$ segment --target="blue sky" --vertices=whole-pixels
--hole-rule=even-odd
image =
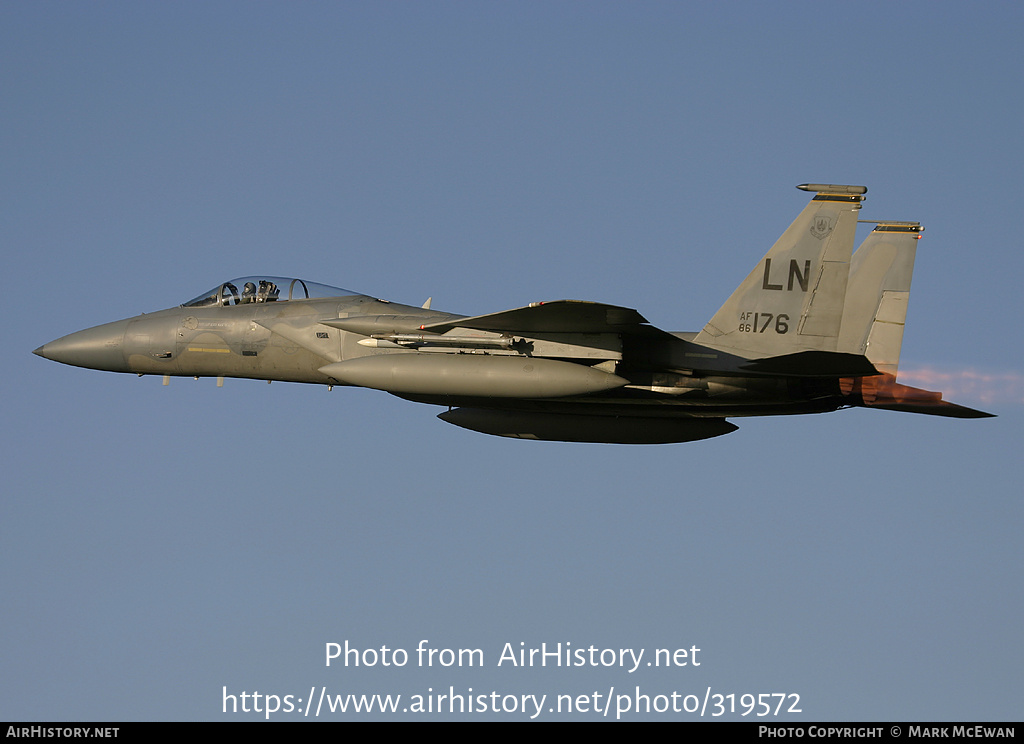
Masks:
[[[2,400],[5,516],[0,527],[0,584],[4,599],[0,718],[30,720],[236,720],[222,713],[222,690],[307,697],[309,690],[410,695],[442,690],[558,695],[611,690],[662,694],[798,693],[806,720],[1020,719],[1021,505],[1020,206],[1024,10],[1014,3],[726,3],[36,3],[0,5],[0,145],[8,358]],[[436,410],[371,391],[237,381],[158,380],[68,368],[31,355],[39,344],[88,326],[182,303],[225,278],[256,273],[297,276],[413,304],[475,315],[562,297],[634,306],[659,328],[698,331],[805,204],[802,182],[867,184],[864,218],[923,222],[901,368],[961,392],[952,400],[998,413],[996,420],[962,421],[877,411],[739,421],[739,432],[701,443],[640,447],[521,442],[476,435],[435,420]],[[496,667],[504,643],[582,648],[701,648],[702,665],[663,669]],[[439,648],[481,648],[484,668],[325,668],[325,643],[414,650],[422,638]]]

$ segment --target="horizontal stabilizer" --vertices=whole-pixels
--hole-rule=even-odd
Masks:
[[[957,418],[980,418],[993,417],[995,415],[948,402],[942,399],[942,393],[904,385],[897,383],[894,376],[890,374],[883,374],[876,377],[849,378],[840,380],[840,386],[843,393],[861,399],[856,405],[872,408]]]
[[[541,333],[619,333],[653,335],[660,335],[665,333],[648,325],[646,319],[634,309],[593,302],[570,300],[561,300],[550,302],[540,302],[512,310],[424,325],[421,330],[443,333],[458,327],[520,334]]]
[[[721,418],[670,418],[551,413],[528,411],[457,408],[437,415],[443,421],[478,432],[505,437],[550,441],[625,444],[663,444],[696,441],[726,434],[736,430],[737,426]]]
[[[981,418],[994,417],[996,415],[945,401],[940,401],[936,403],[927,404],[901,403],[874,403],[867,407],[903,412],[907,412],[958,418]]]
[[[741,365],[741,369],[761,374],[791,377],[813,377],[822,378],[870,376],[880,374],[865,356],[855,354],[820,351],[804,351],[796,353],[760,359]]]

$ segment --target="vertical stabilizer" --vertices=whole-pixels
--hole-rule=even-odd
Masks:
[[[865,356],[880,375],[839,378],[840,391],[855,405],[898,411],[961,418],[991,417],[988,413],[944,401],[941,393],[900,384],[896,380],[917,245],[924,229],[918,222],[882,222],[877,225],[853,256],[838,351]]]
[[[885,222],[878,224],[857,250],[853,257],[838,348],[839,351],[865,355],[880,372],[895,375],[898,366],[916,252],[917,243],[924,228],[915,222]]]
[[[867,189],[862,186],[804,184],[796,188],[817,193],[812,200],[694,340],[698,344],[721,349],[748,358],[761,358],[807,351],[835,351],[840,333],[858,212]]]

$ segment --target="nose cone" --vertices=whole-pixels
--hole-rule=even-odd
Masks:
[[[44,358],[70,365],[93,369],[120,372],[129,371],[126,364],[122,346],[125,333],[130,320],[124,320],[98,326],[71,334],[50,342],[36,349],[33,353]]]

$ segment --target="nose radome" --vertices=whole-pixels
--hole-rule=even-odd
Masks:
[[[79,331],[50,342],[36,349],[33,353],[47,359],[70,365],[93,369],[120,372],[128,371],[122,347],[124,335],[130,321],[122,320]]]

